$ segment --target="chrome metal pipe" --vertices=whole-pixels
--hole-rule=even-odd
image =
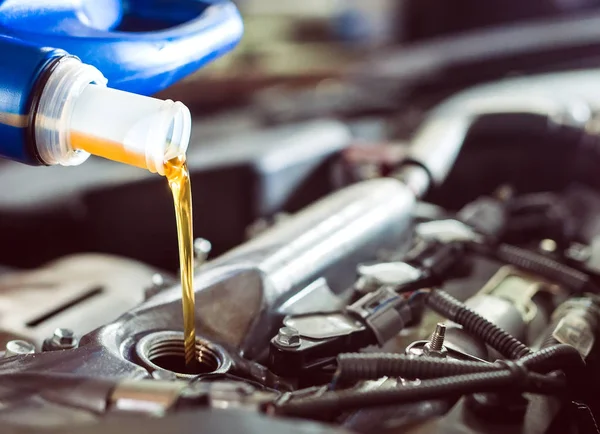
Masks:
[[[452,168],[466,138],[476,121],[483,116],[495,114],[527,114],[545,117],[554,124],[582,128],[586,127],[594,111],[600,108],[600,70],[589,70],[513,78],[474,87],[461,92],[449,98],[434,109],[413,136],[408,158],[428,171],[431,184],[439,185],[443,182]],[[421,181],[418,195],[422,196],[426,190]]]

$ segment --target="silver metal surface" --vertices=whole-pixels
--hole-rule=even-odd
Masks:
[[[286,326],[280,328],[274,342],[277,345],[286,348],[292,348],[297,347],[301,345],[301,341],[300,334],[297,329],[290,327]]]
[[[370,292],[378,289],[382,286],[399,286],[417,280],[422,274],[420,270],[404,262],[384,262],[372,264],[362,264],[357,267],[357,271],[360,277],[354,288],[361,292]]]
[[[254,412],[261,411],[267,403],[273,402],[281,393],[273,391],[274,392],[259,390],[243,381],[228,381],[194,382],[189,384],[182,394],[184,402],[189,400],[193,403],[201,402],[210,407],[225,410],[238,410]]]
[[[506,79],[498,82],[478,86],[459,93],[439,105],[427,118],[412,138],[411,145],[408,155],[411,160],[416,161],[426,167],[432,178],[435,185],[443,182],[453,165],[471,128],[481,116],[493,114],[528,114],[541,116],[558,125],[567,125],[583,129],[591,119],[591,115],[600,105],[600,84],[597,78],[600,70],[591,70],[550,74]]]
[[[498,270],[496,274],[489,280],[479,293],[481,295],[489,295],[500,299],[507,300],[521,315],[523,321],[527,324],[531,323],[538,313],[538,309],[533,299],[538,293],[543,292],[554,294],[559,294],[561,290],[558,286],[544,279],[532,274],[523,271],[516,267],[510,266],[504,266]],[[502,324],[502,318],[495,318],[501,323],[498,324],[509,328],[509,324]]]
[[[174,373],[170,371],[162,370],[156,370],[151,373],[153,379],[157,380],[166,381],[173,381],[177,380],[177,375]]]
[[[22,340],[13,340],[6,343],[6,350],[4,354],[4,358],[20,355],[32,354],[35,353],[35,347],[32,343]]]
[[[465,302],[467,306],[491,322],[526,344],[530,344],[530,337],[539,335],[546,322],[544,315],[538,315],[539,311],[533,299],[535,295],[541,292],[555,293],[558,288],[535,276],[522,272],[514,267],[506,266],[500,269],[484,286],[479,292]],[[483,341],[472,336],[456,324],[449,322],[446,329],[445,344],[447,348],[470,354],[480,359],[491,360],[498,356],[494,351],[490,352]]]
[[[255,391],[253,387],[244,383],[230,383],[220,382],[211,385],[210,392],[210,404],[212,408],[227,409],[234,409],[238,410],[242,409],[251,410],[258,410],[259,402],[252,402],[250,398]],[[242,400],[241,397],[246,397],[247,401]]]
[[[58,259],[34,270],[27,270],[5,273],[0,276],[0,346],[12,339],[23,339],[34,343],[37,347],[41,347],[45,339],[50,338],[58,327],[69,326],[79,337],[112,321],[117,317],[142,303],[145,298],[145,289],[151,286],[151,281],[154,269],[137,261],[110,255],[94,254],[79,254]]]
[[[417,197],[421,198],[426,194],[430,186],[431,182],[429,174],[422,166],[416,165],[406,165],[390,176],[399,180],[409,187],[409,188],[415,195]]]
[[[258,237],[222,256],[215,264],[230,263],[240,259],[255,262],[268,281],[270,289],[266,295],[269,300],[274,301],[284,295],[290,296],[290,291],[296,291],[320,277],[325,277],[335,294],[352,284],[355,276],[354,270],[357,264],[376,254],[378,250],[393,246],[398,247],[400,241],[406,234],[415,202],[414,194],[402,183],[393,179],[377,179],[359,183],[339,191],[305,209]]]
[[[109,410],[115,412],[138,413],[146,414],[154,416],[161,416],[174,406],[182,390],[186,387],[187,383],[183,382],[170,382],[142,380],[131,380],[120,383],[114,390],[109,399]]]
[[[79,342],[73,330],[66,328],[57,328],[54,332],[51,341],[52,345],[57,349],[69,349],[76,348]]]
[[[457,220],[449,219],[444,220],[439,220],[428,222],[418,224],[415,229],[416,234],[423,239],[428,240],[432,239],[447,243],[455,241],[471,241],[478,242],[482,240],[481,235],[477,234],[472,228]]]
[[[314,339],[322,339],[347,335],[357,331],[364,330],[365,326],[348,315],[341,313],[330,313],[326,314],[311,314],[303,316],[294,316],[284,319],[284,325],[295,328],[301,336]]]
[[[279,307],[279,312],[284,315],[297,315],[315,312],[317,311],[322,313],[340,311],[347,305],[346,301],[332,292],[324,278],[319,278],[311,284],[304,288],[288,299]]]

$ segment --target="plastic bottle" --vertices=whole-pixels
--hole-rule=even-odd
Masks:
[[[143,27],[156,22],[156,17],[165,16],[171,28],[146,32],[125,32],[115,29],[126,17],[120,1],[99,2],[95,0],[49,0],[31,3],[13,0],[0,0],[0,32],[14,37],[0,35],[0,157],[34,165],[79,165],[93,154],[163,174],[165,161],[184,154],[188,145],[191,127],[190,111],[181,103],[138,95],[154,93],[164,88],[234,47],[241,37],[243,28],[236,8],[228,1],[205,1],[189,0],[132,2],[127,13],[135,18],[136,6],[138,11],[137,24]],[[107,87],[107,79],[119,89]]]

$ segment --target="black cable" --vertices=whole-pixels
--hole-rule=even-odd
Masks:
[[[511,359],[516,359],[531,353],[531,350],[524,344],[502,329],[489,321],[446,292],[441,290],[435,290],[430,293],[426,300],[427,305],[436,312],[453,321],[463,326],[464,330],[473,335],[483,340],[503,355]]]
[[[347,390],[336,392],[327,392],[319,396],[292,400],[281,404],[275,408],[275,412],[291,416],[301,416],[305,417],[316,416],[329,412],[337,412],[360,408],[399,404],[418,401],[445,398],[480,392],[494,392],[514,388],[519,390],[545,394],[553,394],[563,392],[565,383],[562,379],[536,374],[529,374],[520,368],[514,369],[508,367],[502,370],[491,372],[468,374],[421,381],[418,385],[407,385],[397,388],[361,391],[357,390]]]
[[[579,352],[573,346],[561,344],[546,348],[521,358],[519,362],[530,371],[540,373],[547,373],[556,370],[564,370],[567,374],[571,373],[584,372],[586,365]]]
[[[278,406],[275,411],[281,414],[308,417],[330,412],[336,412],[361,408],[443,398],[482,392],[498,392],[511,387],[521,392],[532,392],[540,394],[564,394],[567,383],[563,376],[544,375],[545,373],[559,369],[569,372],[582,372],[585,364],[578,352],[573,347],[566,345],[557,345],[525,356],[517,361],[498,361],[493,364],[482,362],[460,361],[446,359],[414,358],[402,355],[384,354],[343,354],[338,357],[337,379],[352,380],[363,380],[391,376],[418,377],[423,380],[418,385],[405,385],[400,388],[364,391],[356,390],[347,390],[336,392],[327,392],[319,396],[294,399]],[[426,379],[436,376],[443,378]]]
[[[427,379],[476,373],[496,371],[506,369],[506,366],[481,362],[423,357],[417,357],[397,354],[379,353],[348,353],[339,355],[337,359],[337,370],[336,375],[339,380],[349,382],[363,380],[376,379],[386,376],[395,377]]]
[[[377,379],[385,376],[394,377],[427,379],[484,372],[491,372],[506,369],[506,362],[499,361],[494,363],[408,356],[399,354],[379,353],[347,353],[338,355],[336,376],[338,380],[349,382],[362,380]],[[518,363],[529,371],[544,374],[556,370],[563,370],[569,373],[582,371],[585,367],[585,363],[576,349],[568,345],[556,345],[531,354],[519,359]]]
[[[492,247],[473,243],[468,246],[472,251],[492,257],[500,261],[540,275],[552,281],[562,284],[577,293],[590,292],[597,294],[598,290],[588,275],[573,268],[563,264],[548,257],[522,248],[507,244],[502,244]]]

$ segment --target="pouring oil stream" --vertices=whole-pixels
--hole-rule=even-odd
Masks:
[[[193,372],[197,362],[195,328],[195,295],[193,283],[194,264],[193,245],[192,206],[190,178],[188,169],[184,157],[179,157],[168,161],[165,165],[165,172],[173,197],[176,216],[181,276],[184,331],[185,361],[187,371]]]

